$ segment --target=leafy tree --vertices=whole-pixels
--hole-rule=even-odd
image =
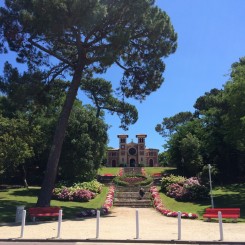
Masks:
[[[138,113],[136,108],[132,105],[123,101],[118,100],[117,98],[113,97],[113,92],[111,83],[103,79],[95,78],[97,79],[88,79],[83,81],[81,87],[81,89],[85,91],[88,96],[93,102],[97,109],[96,117],[100,117],[101,110],[107,110],[111,112],[113,115],[113,113],[117,113],[117,114],[121,120],[121,128],[126,129],[124,130],[128,129],[128,124],[133,124],[137,121],[138,117]]]
[[[158,159],[160,166],[168,166],[169,164],[169,157],[167,152],[165,151],[166,152],[162,152],[158,154]]]
[[[241,58],[239,62],[234,63],[232,66],[231,77],[230,81],[228,81],[224,87],[224,97],[226,101],[228,108],[227,113],[223,117],[224,125],[226,129],[225,136],[225,140],[231,144],[238,151],[245,152],[245,58]]]
[[[17,52],[19,62],[26,62],[31,70],[41,66],[46,70],[47,77],[51,80],[67,72],[72,76],[64,105],[56,129],[47,165],[47,169],[37,204],[39,206],[49,206],[56,176],[58,164],[69,116],[80,85],[83,78],[90,78],[93,73],[103,73],[113,64],[117,64],[124,72],[119,87],[126,97],[130,97],[142,100],[153,91],[157,90],[163,82],[162,74],[165,68],[162,58],[167,56],[175,51],[177,37],[166,13],[155,7],[153,0],[137,0],[133,1],[107,0],[100,1],[96,0],[68,0],[45,0],[41,1],[29,0],[18,1],[14,0],[7,0],[5,8],[0,8],[0,46],[2,51],[7,51],[3,43],[7,40],[10,50]]]
[[[93,110],[88,109],[83,107],[80,102],[76,101],[70,116],[67,130],[66,135],[63,146],[61,156],[59,167],[59,171],[58,178],[62,180],[73,181],[77,182],[90,181],[96,176],[98,168],[99,168],[104,154],[108,138],[107,137],[107,125],[101,119],[97,118]]]
[[[241,58],[239,62],[233,63],[229,80],[224,86],[223,90],[213,89],[197,99],[194,107],[196,110],[191,120],[183,121],[183,123],[176,126],[172,124],[173,119],[181,113],[169,118],[165,118],[159,128],[159,133],[165,137],[169,136],[166,146],[168,154],[170,158],[170,163],[178,165],[176,167],[187,175],[193,175],[199,173],[201,177],[207,178],[207,164],[211,164],[217,179],[223,183],[228,183],[236,181],[244,180],[245,170],[244,164],[245,156],[245,125],[244,121],[245,113],[245,78],[245,59]],[[167,133],[169,129],[172,134]]]
[[[47,152],[51,144],[51,136],[54,131],[54,126],[57,120],[58,114],[62,105],[65,90],[67,86],[65,82],[61,80],[55,80],[50,83],[43,83],[41,78],[43,74],[39,71],[32,74],[25,72],[21,74],[7,62],[4,71],[4,76],[0,81],[1,91],[6,95],[1,98],[0,103],[1,113],[6,116],[3,119],[7,121],[14,120],[18,122],[21,120],[28,124],[28,132],[31,132],[31,128],[39,127],[39,137],[32,137],[32,156],[23,158],[22,165],[7,161],[6,158],[2,158],[2,162],[7,166],[1,175],[2,179],[10,179],[10,175],[19,183],[18,175],[20,166],[24,174],[25,172],[29,183],[39,184],[40,178],[43,177],[44,170],[43,162],[47,161]],[[101,155],[103,155],[107,137],[106,132],[107,126],[99,119],[95,117],[96,111],[92,106],[84,108],[77,100],[72,112],[67,130],[61,158],[58,178],[68,180],[88,180],[95,176],[96,169],[101,162]],[[24,136],[19,144],[23,151],[25,146],[29,145]],[[4,147],[10,150],[13,148],[12,142],[4,141]],[[17,126],[16,133],[22,134],[22,129]],[[11,110],[5,107],[11,104]],[[21,151],[16,150],[16,155],[19,151],[21,158]],[[31,92],[33,85],[35,90]],[[1,147],[1,153],[5,150]]]
[[[184,173],[187,176],[194,176],[198,174],[202,169],[203,161],[202,157],[200,153],[201,143],[198,138],[190,133],[189,133],[181,140],[180,145],[180,147],[182,158],[181,160],[183,165]]]
[[[161,124],[157,124],[155,128],[155,129],[158,133],[164,137],[168,137],[172,135],[177,130],[178,126],[180,126],[193,119],[193,114],[190,112],[181,112],[171,117],[167,117],[163,118],[163,120]]]
[[[28,159],[31,159],[34,155],[34,146],[36,138],[40,137],[41,132],[39,127],[30,127],[28,121],[21,119],[11,119],[5,118],[0,115],[0,167],[1,175],[7,178],[11,179],[12,176],[15,176],[14,173],[22,171],[22,179],[26,187],[28,187],[26,176],[26,164],[28,163]]]

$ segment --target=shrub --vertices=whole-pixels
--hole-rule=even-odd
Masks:
[[[168,191],[168,187],[172,184],[177,183],[182,183],[186,180],[185,177],[181,176],[176,176],[171,174],[170,176],[164,177],[162,178],[161,183],[161,188],[162,192],[166,193]]]
[[[101,192],[102,186],[98,181],[94,180],[90,182],[77,183],[75,184],[71,187],[62,186],[53,190],[53,197],[54,199],[63,200],[75,201],[86,202],[94,198],[95,198],[96,194]]]
[[[197,178],[191,177],[193,178],[186,179],[184,182],[174,183],[169,186],[168,186],[167,196],[174,198],[177,200],[182,201],[192,201],[207,198],[208,196],[208,190],[205,186],[200,184]]]
[[[86,202],[92,199],[96,196],[96,194],[88,190],[79,189],[77,190],[73,193],[73,200],[76,201]]]
[[[94,181],[79,183],[75,183],[73,186],[74,189],[81,189],[88,190],[95,193],[101,193],[102,187],[103,185],[96,180],[92,180]]]
[[[145,186],[149,184],[153,181],[151,177],[147,177],[142,175],[125,175],[123,176],[118,176],[115,178],[113,180],[114,183],[121,186],[131,186],[129,185],[138,186]]]

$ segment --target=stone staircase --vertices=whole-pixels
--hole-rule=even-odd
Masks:
[[[114,201],[114,206],[127,207],[134,207],[139,208],[152,207],[150,196],[149,187],[143,187],[145,191],[145,194],[143,198],[141,199],[139,199],[139,187],[132,186],[130,187],[123,187],[117,186],[116,189]]]
[[[140,167],[124,167],[123,170],[125,175],[131,175],[142,174],[141,170],[143,169]]]

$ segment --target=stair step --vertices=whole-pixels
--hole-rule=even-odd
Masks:
[[[140,188],[139,186],[117,186],[116,189],[117,192],[138,192]],[[150,186],[146,186],[142,188],[146,191],[144,192],[148,192],[150,188]]]

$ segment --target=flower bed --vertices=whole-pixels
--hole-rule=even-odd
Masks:
[[[110,209],[113,205],[114,196],[115,188],[114,186],[110,186],[104,203],[101,209],[100,208],[100,213],[101,215],[105,215],[108,214]],[[84,210],[78,214],[77,213],[77,217],[81,218],[86,217],[95,217],[97,214],[97,210],[95,209],[87,209],[89,210]]]
[[[96,197],[97,194],[101,192],[102,186],[102,184],[95,180],[94,180],[90,182],[76,183],[70,187],[62,186],[54,189],[53,192],[53,198],[56,199],[66,201],[70,201],[87,202],[92,199]]]
[[[119,171],[118,176],[123,176],[124,172],[123,168],[120,168]]]
[[[164,215],[168,217],[176,217],[178,216],[178,212],[169,210],[165,208],[163,204],[156,186],[152,186],[150,189],[151,196],[153,200],[153,205],[156,209],[158,211]],[[181,215],[182,219],[183,218],[195,219],[198,218],[198,215],[196,214],[184,212]]]
[[[123,186],[144,186],[148,185],[153,181],[151,177],[147,176],[148,177],[141,175],[126,175],[122,176],[117,176],[117,177],[113,179],[113,181],[116,185]]]
[[[152,177],[162,177],[162,173],[154,173],[153,172]]]

